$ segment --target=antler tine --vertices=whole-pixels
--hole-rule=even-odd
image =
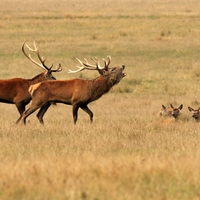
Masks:
[[[54,62],[49,69],[52,71],[51,69],[53,68]]]
[[[37,47],[35,40],[34,42],[34,48],[36,49],[33,49],[26,44],[26,47],[31,51],[36,53],[39,59],[42,63],[43,65],[46,60],[46,57],[45,59],[42,55],[42,57],[40,56],[38,46]],[[29,53],[29,55],[30,55],[30,54]],[[46,66],[45,65],[45,67],[46,67]]]
[[[108,55],[107,57],[108,59],[107,67],[108,67],[111,61],[111,56]]]
[[[95,62],[96,66],[100,65],[99,64],[99,61],[97,57],[93,58],[90,59]]]
[[[91,58],[92,62],[93,60],[95,64],[89,64],[89,63],[86,58],[84,58],[85,62],[82,62],[80,59],[76,58],[81,65],[83,66],[79,67],[81,66],[77,66],[78,68],[78,70],[72,71],[74,70],[69,70],[68,74],[69,73],[76,73],[81,71],[85,69],[92,70],[98,70],[99,72],[105,69],[106,70],[107,70],[109,65],[111,61],[111,57],[109,56],[107,56],[108,60],[107,62],[103,57],[104,64],[105,62],[105,66],[103,67],[100,66],[99,61],[97,57],[93,58]]]
[[[30,59],[30,55],[31,54],[27,55],[24,48],[26,41],[22,44],[22,51],[27,58]],[[27,44],[25,45],[29,48],[27,45]]]
[[[105,69],[109,68],[107,67],[107,63],[105,59],[103,57],[102,60],[103,60],[105,65]]]
[[[35,50],[37,54],[40,61],[44,64],[44,63],[46,60],[47,59],[42,56],[40,56],[38,46],[37,47],[35,40],[34,43]],[[53,65],[53,64],[52,63],[52,65]]]
[[[80,69],[76,70],[69,70],[68,73],[76,73],[81,71],[85,69],[82,67],[76,66]]]
[[[84,70],[84,67],[79,67],[78,65],[76,66],[80,69],[73,71],[74,70],[69,70],[68,73],[76,73],[80,71]],[[79,63],[82,64],[81,59],[80,61],[77,57],[76,60],[78,60]]]
[[[90,64],[89,63],[85,57],[84,59],[86,63],[83,63],[83,62],[79,60],[79,62],[83,65],[87,67],[86,69],[89,69],[96,70],[96,65]]]
[[[27,45],[26,46],[29,50],[34,52],[38,52],[38,46],[37,48],[36,44],[34,40],[34,48],[36,49],[33,49],[26,44],[26,42],[23,43]]]
[[[32,62],[43,69],[47,70],[51,70],[44,64],[46,60],[45,58],[44,60],[44,58],[40,56],[38,48],[36,45],[35,40],[34,43],[34,48],[36,49],[33,49],[26,44],[26,41],[25,41],[22,46],[22,51],[27,58]],[[30,51],[35,52],[37,54],[38,58],[39,59],[41,63],[36,62],[31,56],[30,53],[28,55],[25,51],[25,47],[24,49],[25,44],[26,46],[29,50]]]
[[[36,51],[38,51],[38,45],[37,47],[35,40],[34,42],[34,46]]]
[[[76,58],[77,61],[78,59],[78,62],[83,66],[78,66],[78,65],[76,66],[80,69],[73,71],[75,70],[69,70],[68,74],[69,73],[76,73],[81,71],[85,69],[92,70],[98,70],[98,66],[96,65],[89,64],[86,58],[84,58],[85,62],[85,63],[80,60],[81,59]],[[95,62],[96,64],[96,61]]]
[[[84,58],[84,59],[86,63],[83,63],[80,59],[76,58],[78,61],[82,66],[83,67],[77,66],[79,69],[79,71],[81,71],[85,69],[91,69],[89,68],[93,66],[90,66],[86,58]]]
[[[91,58],[91,60],[93,60],[96,64],[96,66],[97,70],[101,70],[105,69],[105,67],[101,67],[99,63],[99,60],[96,56],[95,58]]]
[[[85,57],[84,59],[87,64],[88,62],[86,58]],[[78,58],[77,61],[78,59],[80,63],[82,63]]]
[[[76,58],[76,59],[81,65],[85,65],[84,64],[80,59]],[[84,60],[86,60],[86,63],[87,61],[84,57]]]
[[[42,56],[40,56],[38,46],[37,47],[35,40],[34,43],[35,50],[32,51],[36,52],[36,53],[38,57],[38,58],[44,67],[48,70],[50,70],[53,66],[53,63],[51,67],[51,68],[49,68],[44,64],[46,60],[47,59]]]
[[[26,40],[22,45],[22,51],[26,57],[30,60],[35,64],[41,67],[41,65],[33,60],[31,56],[31,55],[26,53],[25,50],[24,46],[26,45],[26,46],[29,50],[34,51],[34,50],[29,47],[26,43]]]
[[[105,62],[107,61],[103,58],[102,58],[104,62],[105,66],[105,69],[108,69],[108,67],[111,61],[111,56],[107,56],[108,60],[108,62]]]
[[[59,62],[59,67],[58,65],[57,69],[53,70],[50,71],[54,72],[58,72],[62,71],[62,67],[60,63]],[[51,67],[50,70],[53,66],[53,63]]]

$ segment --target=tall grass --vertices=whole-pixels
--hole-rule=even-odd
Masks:
[[[42,71],[25,58],[21,51],[21,45],[26,40],[30,47],[35,39],[42,56],[47,57],[47,65],[62,63],[63,72],[55,74],[57,79],[68,79],[76,77],[91,79],[98,75],[94,72],[83,72],[73,75],[68,75],[68,69],[75,69],[77,64],[76,57],[82,59],[96,56],[100,58],[112,55],[111,67],[124,64],[126,68],[127,76],[107,94],[97,101],[89,105],[94,114],[94,123],[89,125],[89,116],[80,110],[77,125],[73,125],[71,106],[62,105],[51,106],[44,118],[45,126],[40,126],[35,113],[28,118],[27,126],[14,125],[19,115],[14,105],[0,104],[1,113],[0,118],[0,199],[51,199],[97,199],[184,199],[199,199],[200,184],[199,169],[200,162],[199,133],[199,124],[194,122],[186,106],[200,107],[199,92],[199,66],[200,62],[199,51],[199,34],[200,28],[199,12],[200,4],[197,0],[176,2],[163,0],[141,1],[136,0],[110,1],[77,0],[69,1],[52,1],[27,0],[9,1],[1,0],[0,5],[0,51],[1,79],[16,77],[31,78]],[[167,106],[171,103],[175,106],[183,105],[182,115],[177,123],[161,123],[157,114],[163,104]]]

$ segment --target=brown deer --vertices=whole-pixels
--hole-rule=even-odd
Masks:
[[[183,107],[182,103],[178,108],[173,108],[175,107],[171,104],[170,103],[170,107],[166,108],[163,104],[161,109],[160,112],[160,116],[165,118],[166,120],[166,118],[171,119],[174,121],[175,120],[177,120],[180,114],[180,109],[181,111]]]
[[[43,124],[43,116],[47,110],[51,103],[62,103],[72,105],[73,115],[73,120],[75,125],[78,118],[78,109],[80,108],[87,113],[90,117],[91,124],[93,120],[93,115],[92,111],[88,107],[89,103],[98,99],[104,94],[108,92],[112,87],[120,82],[122,78],[126,76],[124,72],[125,66],[110,68],[108,67],[112,58],[108,55],[108,61],[104,60],[105,67],[100,67],[98,59],[92,59],[95,64],[89,64],[87,60],[85,59],[86,62],[83,62],[77,59],[82,66],[76,66],[80,69],[73,71],[69,70],[69,73],[76,73],[81,71],[85,69],[90,70],[97,70],[99,73],[101,75],[93,80],[85,80],[76,78],[76,79],[67,80],[47,81],[32,85],[29,89],[32,98],[32,102],[29,108],[23,113],[22,120],[21,118],[22,123],[26,124],[26,118],[35,111],[40,108],[40,110],[37,116],[41,124]]]
[[[29,95],[28,89],[31,85],[42,81],[49,80],[55,80],[55,79],[52,74],[52,72],[58,72],[62,71],[60,63],[58,68],[54,70],[52,69],[53,65],[49,68],[45,65],[45,60],[44,58],[40,56],[38,48],[35,42],[34,43],[34,49],[31,48],[24,42],[22,46],[22,51],[27,58],[32,62],[43,69],[45,71],[31,79],[17,78],[10,79],[4,80],[0,80],[0,102],[4,103],[15,104],[20,114],[20,116],[17,120],[16,122],[17,124],[20,120],[24,111],[25,111],[25,106],[30,102],[31,98],[30,93]],[[32,52],[36,53],[37,56],[40,62],[40,63],[36,62],[31,56],[30,53],[28,55],[25,51],[25,44],[31,53]]]
[[[200,107],[196,110],[190,107],[188,107],[188,109],[191,113],[192,112],[193,115],[191,116],[196,120],[194,121],[199,122],[200,120]]]

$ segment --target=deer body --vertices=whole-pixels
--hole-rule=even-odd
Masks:
[[[15,78],[3,80],[0,80],[0,102],[13,104],[17,104],[21,102],[30,102],[30,98],[31,98],[29,93],[28,90],[30,86],[30,85],[43,81],[47,80],[49,79],[44,77],[47,77],[46,72],[44,72],[31,79]],[[50,78],[55,79],[54,77],[49,78],[52,79]]]
[[[84,103],[91,102],[96,100],[102,96],[104,94],[110,90],[110,85],[108,85],[103,77],[99,77],[98,79],[92,80],[74,79],[70,80],[66,80],[48,81],[36,84],[31,86],[29,90],[32,94],[32,98],[34,98],[34,96],[38,96],[38,99],[41,99],[41,102],[50,101],[60,103],[58,102],[65,103],[71,105],[77,102]]]
[[[31,58],[30,53],[28,56],[24,48],[25,43],[23,43],[22,48],[22,50],[25,56],[35,64],[42,68],[45,71],[31,79],[16,78],[4,80],[0,80],[0,102],[4,103],[15,104],[20,114],[20,116],[16,122],[17,123],[19,122],[25,109],[25,106],[30,102],[31,98],[31,96],[28,90],[31,85],[42,81],[51,80],[55,80],[55,79],[52,74],[52,72],[62,71],[61,70],[61,66],[57,67],[59,68],[55,70],[53,70],[44,65],[45,60],[41,57],[40,57],[38,49],[34,43],[35,48],[34,50],[30,48],[30,47],[26,45],[28,49],[36,53],[41,63],[41,64],[38,63]]]
[[[94,121],[93,120],[93,112],[89,109],[87,105],[91,102],[96,100],[106,93],[126,75],[123,72],[125,66],[121,67],[117,67],[100,71],[101,75],[93,80],[89,80],[77,79],[67,80],[47,81],[43,82],[30,86],[29,91],[32,98],[32,102],[30,108],[24,112],[22,119],[23,123],[26,124],[26,118],[32,113],[39,108],[41,108],[37,116],[41,124],[43,124],[43,116],[49,107],[50,103],[62,103],[72,105],[74,124],[76,124],[78,116],[78,109],[80,108],[87,113],[90,117],[90,122]]]
[[[26,80],[19,78],[13,78],[15,79],[1,80],[0,81],[0,102],[13,104],[21,101],[21,99],[24,100],[26,99],[27,95],[30,96],[29,92],[28,94],[28,89],[30,85],[29,84]],[[24,94],[24,89],[26,89],[26,91]],[[8,91],[6,94],[5,91]]]
[[[42,81],[40,80],[46,80],[43,78],[43,74],[41,74],[41,78],[37,76],[37,79],[30,79],[16,78],[4,80],[0,80],[0,102],[5,103],[11,104],[15,104],[21,116],[25,110],[25,106],[30,102],[31,98],[30,93],[29,95],[28,88],[31,86],[29,85]],[[16,123],[18,123],[20,119],[21,118],[19,118]]]

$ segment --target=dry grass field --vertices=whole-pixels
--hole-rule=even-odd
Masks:
[[[77,62],[75,58],[105,57],[109,54],[112,58],[110,66],[125,65],[127,76],[106,95],[89,105],[94,114],[94,123],[89,125],[89,116],[80,110],[77,125],[73,125],[71,106],[59,104],[51,107],[44,117],[45,126],[41,126],[36,118],[36,113],[30,116],[26,126],[14,125],[19,115],[14,105],[0,104],[0,200],[80,200],[136,200],[177,200],[200,199],[200,124],[195,122],[187,108],[189,105],[197,110],[200,106],[200,0],[184,0],[180,1],[168,0],[104,0],[100,1],[90,0],[42,0],[0,0],[0,79],[6,79],[16,77],[31,78],[40,73],[41,69],[31,63],[21,52],[21,46],[25,39],[31,47],[35,39],[39,47],[40,53],[47,58],[47,65],[62,63],[63,72],[54,74],[57,79],[70,79],[76,77],[91,79],[98,76],[98,72],[84,71],[78,74],[68,74],[68,69],[76,69]],[[162,105],[168,106],[171,102],[176,107],[183,103],[182,115],[176,123],[163,122],[157,117]]]

